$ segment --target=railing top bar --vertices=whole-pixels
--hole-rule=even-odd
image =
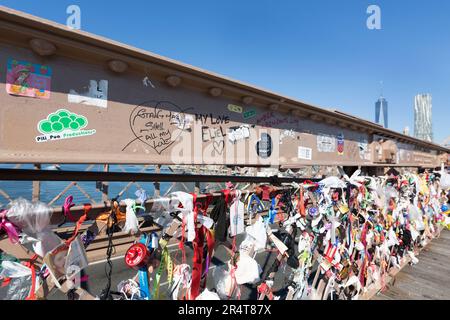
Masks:
[[[307,178],[285,177],[272,176],[268,177],[254,176],[215,175],[181,174],[149,173],[109,172],[75,171],[55,171],[39,170],[17,169],[0,169],[0,181],[98,181],[121,182],[194,182],[234,182],[269,183],[275,185],[283,183],[311,181],[316,182],[320,179]]]

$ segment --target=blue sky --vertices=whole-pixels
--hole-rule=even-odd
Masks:
[[[90,1],[40,0],[0,0],[0,4],[64,24],[67,18],[66,9],[69,4],[78,4],[82,11],[82,30],[103,36],[243,81],[326,108],[332,108],[374,121],[374,104],[380,93],[380,81],[384,81],[384,95],[389,102],[390,128],[400,132],[407,125],[413,134],[413,99],[417,93],[431,93],[433,97],[433,121],[435,141],[439,143],[449,135],[450,81],[450,1],[436,0],[344,0],[225,0],[160,1],[144,0],[112,1],[100,0]],[[373,3],[381,7],[382,30],[370,30],[366,28],[367,7]]]

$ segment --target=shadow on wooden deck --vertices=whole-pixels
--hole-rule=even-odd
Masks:
[[[450,299],[450,231],[443,230],[439,238],[435,239],[418,255],[419,263],[413,266],[408,265],[396,276],[394,284],[389,286],[386,291],[375,296],[372,300],[446,300]]]

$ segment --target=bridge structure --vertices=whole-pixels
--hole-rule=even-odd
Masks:
[[[177,184],[187,190],[192,182],[194,191],[200,193],[206,183],[219,185],[232,180],[244,187],[258,183],[298,182],[323,176],[329,168],[342,167],[348,172],[358,168],[371,175],[383,173],[390,168],[413,170],[431,170],[449,163],[450,148],[402,134],[342,112],[316,106],[120,43],[0,6],[0,84],[4,89],[0,90],[0,163],[8,167],[0,170],[0,181],[32,181],[32,200],[41,200],[43,181],[68,181],[68,185],[49,202],[55,206],[52,221],[56,223],[64,219],[63,210],[58,204],[71,188],[76,188],[94,203],[90,218],[95,219],[105,208],[105,204],[111,196],[108,192],[109,182],[130,182],[119,194],[123,193],[133,184],[148,182],[154,183],[155,196],[166,194]],[[108,237],[104,235],[97,239],[88,252],[94,260],[101,260],[105,254]],[[113,240],[120,256],[135,239],[119,232]],[[60,166],[71,164],[87,165],[86,171],[42,170],[45,164]],[[83,181],[92,181],[102,196],[101,201],[94,200],[79,184]],[[154,224],[141,220],[143,231],[157,230]],[[55,230],[61,234],[73,232],[75,226],[65,226]],[[75,206],[72,211],[76,218],[83,214],[83,206]],[[125,172],[124,166],[139,166],[139,171]],[[172,182],[168,190],[161,192],[160,183]],[[7,191],[0,188],[0,196],[11,201]],[[220,168],[212,174],[205,174],[205,169]],[[307,177],[303,175],[305,168],[314,168]],[[111,166],[119,166],[118,172],[111,171]],[[171,173],[161,173],[163,166]],[[150,209],[152,205],[150,201],[144,205]]]

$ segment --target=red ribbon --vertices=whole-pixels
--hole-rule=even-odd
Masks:
[[[71,238],[70,238],[65,242],[68,247],[73,241],[74,241],[78,234],[79,230],[81,226],[86,220],[88,216],[88,214],[92,207],[91,204],[85,204],[84,207],[84,213],[77,222],[74,232]]]

